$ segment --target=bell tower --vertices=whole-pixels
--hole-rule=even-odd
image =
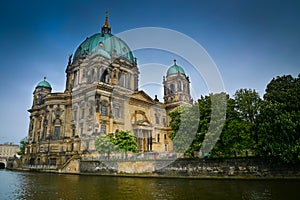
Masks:
[[[167,112],[171,111],[174,108],[182,104],[190,104],[192,103],[192,99],[190,93],[190,83],[189,78],[185,73],[182,67],[178,65],[177,66],[176,59],[174,59],[174,63],[168,70],[166,76],[163,77],[164,93],[164,102],[166,105]]]
[[[46,81],[46,77],[44,77],[44,80],[38,83],[38,84],[35,89],[33,93],[34,97],[33,99],[33,103],[32,107],[36,107],[35,106],[44,104],[44,97],[51,93],[52,88],[49,82]]]

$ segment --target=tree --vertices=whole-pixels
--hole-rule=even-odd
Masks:
[[[110,157],[110,153],[115,152],[125,151],[125,155],[127,159],[128,151],[135,153],[139,152],[138,151],[136,139],[133,135],[131,135],[129,131],[120,131],[115,133],[110,133],[105,136],[98,136],[95,143],[96,147],[96,151],[97,150],[101,153],[107,154],[108,158]]]
[[[296,111],[300,111],[300,73],[297,78],[294,78],[290,75],[278,76],[275,78],[273,78],[266,88],[266,92],[264,95],[264,100],[274,103],[276,102],[282,104],[281,108],[288,112]]]
[[[279,103],[274,103],[265,101],[262,107],[261,113],[258,120],[258,137],[259,141],[258,150],[258,154],[263,157],[275,162],[292,163],[297,162],[299,158],[300,148],[300,141],[299,132],[297,132],[297,125],[299,128],[299,121],[292,120],[296,118],[300,121],[299,111],[296,117],[294,113],[286,112],[282,110],[282,106],[285,107]]]
[[[220,140],[220,138],[226,117],[226,106],[228,101],[228,97],[229,97],[227,94],[222,92],[223,93],[211,94],[210,93],[209,97],[206,97],[206,103],[205,101],[206,106],[203,107],[206,109],[202,110],[200,106],[200,126],[202,121],[203,123],[204,121],[204,128],[208,127],[207,128],[207,132],[205,134],[205,136],[201,147],[200,152],[205,154],[209,153],[213,153],[216,145],[217,145]],[[205,116],[202,119],[201,116]]]
[[[132,135],[131,135],[129,131],[118,131],[120,132],[116,132],[115,137],[113,141],[113,143],[119,147],[121,149],[125,151],[125,154],[127,160],[127,152],[129,151],[135,153],[139,152],[138,151],[137,143],[136,138]]]
[[[280,161],[286,163],[294,163],[299,161],[300,147],[300,74],[296,79],[289,75],[280,76],[273,78],[266,88],[266,92],[264,96],[264,102],[262,105],[261,111],[256,122],[258,129],[257,128],[259,144],[257,150],[258,154],[271,160]]]
[[[255,120],[258,115],[261,102],[261,100],[258,94],[255,90],[247,89],[240,89],[236,91],[232,99],[227,95],[226,101],[227,101],[226,115],[226,119],[225,124],[223,128],[222,133],[213,151],[216,152],[222,153],[222,155],[230,157],[238,155],[236,153],[247,155],[248,151],[254,149],[256,139]]]
[[[171,118],[170,125],[173,131],[170,135],[170,137],[173,141],[174,149],[177,152],[184,153],[185,156],[190,157],[194,157],[194,151],[201,151],[202,153],[206,153],[210,152],[210,151],[217,141],[221,132],[225,117],[226,99],[226,93],[221,93],[219,94],[211,94],[208,96],[202,97],[194,105],[188,106],[181,106],[175,109],[168,114]]]
[[[107,154],[107,158],[110,159],[110,155],[111,153],[116,151],[117,149],[117,147],[110,138],[109,136],[98,136],[95,141],[95,147],[98,152],[102,154]]]
[[[255,119],[257,116],[259,112],[259,109],[261,100],[258,93],[254,90],[248,89],[241,89],[237,90],[234,96],[234,109],[237,113],[237,117],[238,117],[242,120],[249,123],[254,124]]]
[[[171,125],[173,131],[170,135],[170,137],[173,141],[173,147],[176,153],[184,153],[186,157],[191,157],[193,153],[193,149],[191,145],[194,139],[198,129],[199,122],[199,114],[198,105],[189,106],[187,105],[183,106],[178,107],[171,112],[170,113],[171,120],[170,123],[170,127]]]
[[[24,155],[25,153],[26,145],[28,140],[27,137],[24,137],[20,142],[20,151],[16,154],[20,155]]]

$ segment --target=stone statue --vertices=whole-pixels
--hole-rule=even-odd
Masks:
[[[72,54],[70,55],[69,56],[68,65],[72,64],[71,63],[72,58],[73,54]]]

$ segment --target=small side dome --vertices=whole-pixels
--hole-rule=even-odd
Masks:
[[[47,88],[52,89],[52,88],[49,82],[46,81],[46,77],[44,77],[44,80],[38,83],[36,87],[37,88]]]
[[[167,72],[167,76],[172,74],[176,74],[180,73],[181,74],[185,74],[184,69],[180,66],[176,64],[176,59],[174,59],[174,65],[169,68]]]

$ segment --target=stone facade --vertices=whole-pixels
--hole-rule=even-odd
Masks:
[[[66,86],[64,92],[52,93],[52,88],[46,78],[37,85],[33,93],[33,104],[30,110],[30,121],[28,135],[28,142],[23,160],[23,164],[36,165],[48,165],[63,166],[74,157],[86,154],[97,156],[95,148],[95,140],[97,136],[117,132],[121,130],[129,130],[136,138],[140,152],[154,152],[164,153],[172,151],[172,142],[168,136],[170,132],[168,112],[183,103],[188,104],[192,101],[190,94],[190,82],[183,69],[174,62],[163,79],[164,89],[164,103],[155,98],[151,98],[147,93],[138,89],[139,70],[136,59],[125,42],[111,34],[111,29],[107,17],[100,33],[96,33],[81,43],[75,52],[74,56],[70,56],[66,71]]]
[[[10,143],[3,143],[5,144],[0,144],[0,158],[6,158],[6,159],[10,157],[14,157],[17,153],[19,150],[20,152],[19,145],[17,145]]]

